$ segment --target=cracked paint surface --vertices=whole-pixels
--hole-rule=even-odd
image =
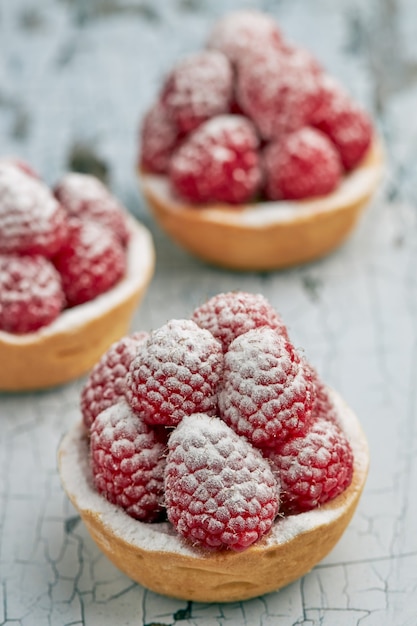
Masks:
[[[307,267],[269,274],[236,274],[209,268],[177,248],[155,227],[138,192],[134,175],[138,123],[174,59],[201,47],[212,19],[243,4],[233,0],[216,1],[76,0],[15,0],[0,4],[0,153],[14,154],[30,161],[49,183],[54,183],[74,159],[74,146],[83,145],[89,158],[104,170],[115,193],[153,231],[157,252],[156,274],[143,303],[135,315],[133,330],[155,328],[170,318],[188,316],[196,305],[218,292],[239,289],[263,293],[283,315],[297,346],[301,347],[326,381],[338,390],[359,415],[370,444],[371,468],[365,492],[353,521],[334,551],[308,575],[281,591],[246,602],[223,605],[188,603],[161,597],[138,586],[116,570],[98,550],[62,490],[56,467],[56,450],[62,434],[79,418],[78,397],[83,380],[47,392],[0,396],[0,626],[148,626],[155,625],[223,626],[237,624],[252,626],[415,626],[417,622],[417,276],[417,123],[415,112],[417,93],[417,10],[412,0],[342,0],[338,2],[301,0],[245,3],[272,12],[292,39],[305,43],[374,115],[387,146],[388,165],[385,184],[346,245],[328,258]]]

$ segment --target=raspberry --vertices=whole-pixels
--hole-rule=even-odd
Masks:
[[[372,141],[373,129],[372,123],[367,113],[352,100],[339,86],[336,82],[326,76],[321,83],[321,105],[315,112],[310,122],[329,137],[336,147],[340,155],[344,168],[348,171],[356,167],[367,151]]]
[[[163,496],[165,456],[165,444],[159,440],[158,433],[140,419],[125,402],[119,402],[99,414],[92,424],[90,441],[92,474],[95,487],[108,501],[122,508],[131,516],[139,520],[147,522],[159,521],[163,512],[162,500]]]
[[[28,175],[36,179],[40,179],[40,177],[36,171],[25,161],[21,159],[13,157],[2,157],[0,160],[0,165],[8,164],[13,166],[19,169]]]
[[[275,447],[286,439],[304,433],[312,417],[312,408],[315,397],[314,388],[310,373],[292,345],[274,329],[262,327],[247,332],[234,340],[225,354],[223,378],[218,400],[221,418],[240,435],[247,437],[252,444],[258,447]]]
[[[172,188],[178,195],[189,201],[198,203],[209,202],[223,202],[234,204],[246,202],[253,198],[259,187],[261,180],[261,174],[258,151],[258,140],[255,129],[249,120],[240,116],[225,115],[216,117],[203,124],[185,140],[172,157],[169,173]]]
[[[304,364],[308,370],[312,379],[315,390],[315,398],[312,411],[313,419],[323,418],[328,420],[337,421],[336,409],[329,393],[327,386],[323,383],[315,369],[310,364],[305,361]]]
[[[141,129],[141,149],[140,164],[144,171],[163,174],[168,171],[170,158],[174,150],[178,145],[180,140],[181,135],[176,125],[169,115],[165,107],[158,101],[147,113],[144,118]]]
[[[163,424],[167,426],[176,426],[185,415],[200,412],[215,414],[217,407],[217,388],[223,365],[223,357],[220,343],[207,331],[200,328],[191,320],[172,320],[160,328],[152,332],[150,338],[133,361],[127,379],[127,398],[133,409],[139,413],[149,424]]]
[[[273,200],[287,199],[292,200],[297,200],[329,194],[340,184],[343,169],[338,152],[330,140],[321,132],[312,128],[306,127],[289,134],[280,139],[269,144],[264,150],[265,192],[268,199]]]
[[[217,115],[228,112],[232,98],[233,73],[228,59],[220,52],[206,50],[189,56],[176,65],[166,80],[161,93],[161,101],[175,124],[182,133],[188,133],[205,121]]]
[[[23,171],[21,167],[9,162],[1,162],[0,167],[0,252],[5,253],[30,254],[51,257],[59,250],[67,234],[66,214],[43,182]]]
[[[275,329],[286,338],[288,338],[286,327],[278,314],[264,297],[260,294],[254,294],[242,292],[231,292],[218,294],[196,309],[192,315],[192,319],[202,328],[209,330],[215,338],[221,342],[225,353],[234,339],[252,329],[266,326]]]
[[[218,50],[227,56],[231,63],[238,64],[245,55],[271,48],[281,49],[282,43],[282,36],[278,27],[274,20],[269,16],[257,10],[238,10],[228,14],[216,22],[209,36],[207,43],[207,48]]]
[[[334,423],[323,418],[319,418],[312,423],[306,433],[302,436],[291,439],[276,451],[265,452],[281,484],[281,506],[283,514],[296,514],[315,508],[334,498],[344,491],[351,483],[353,472],[353,454],[349,443],[340,428]]]
[[[300,49],[288,52],[271,50],[256,56],[247,57],[239,67],[237,78],[237,100],[243,110],[254,123],[263,138],[267,140],[272,139],[307,125],[314,112],[320,103],[319,76],[317,68],[309,54]]]
[[[279,491],[270,467],[260,453],[219,419],[202,414],[195,414],[184,418],[170,438],[165,474],[165,495],[168,518],[181,536],[195,544],[199,544],[207,548],[228,548],[239,551],[248,547],[269,531],[278,512],[279,502]]]
[[[88,431],[98,414],[119,401],[125,397],[126,378],[129,368],[141,345],[145,343],[149,336],[148,332],[137,332],[131,336],[127,336],[112,344],[92,370],[81,392],[81,408],[84,424]]]
[[[61,274],[62,282],[68,305],[75,306],[91,300],[107,291],[121,279],[125,272],[126,265],[125,252],[117,238],[109,230],[97,223],[85,219],[81,220],[73,217],[68,219],[68,238],[59,252],[53,259],[55,266]]]
[[[126,220],[125,211],[122,206],[99,179],[90,175],[72,172],[65,175],[57,185],[55,191],[56,196],[70,216],[96,221],[112,231],[125,246],[128,242],[129,232]]]
[[[7,332],[19,334],[33,332],[53,322],[63,308],[65,300],[59,275],[48,259],[36,255],[32,256],[4,255],[0,254],[0,329]],[[7,367],[7,363],[3,363],[3,367]]]

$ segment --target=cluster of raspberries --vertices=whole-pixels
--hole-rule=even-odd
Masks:
[[[63,309],[84,303],[107,291],[121,279],[126,269],[126,248],[129,236],[125,210],[98,179],[88,175],[73,173],[66,174],[52,191],[27,164],[18,160],[0,159],[0,330],[10,333],[20,334],[33,332],[53,322]]]
[[[242,10],[223,17],[214,27],[208,38],[206,49],[181,60],[166,78],[156,102],[145,116],[141,130],[140,168],[145,172],[168,175],[173,194],[192,203],[218,203],[240,204],[264,198],[268,200],[297,199],[326,195],[337,187],[344,174],[357,166],[370,147],[373,131],[370,118],[334,79],[328,75],[309,52],[285,40],[275,21],[269,15],[249,10]]]
[[[293,346],[281,318],[263,295],[240,292],[216,295],[194,311],[190,319],[174,319],[151,333],[139,332],[114,343],[93,369],[81,393],[83,423],[88,434],[90,461],[94,485],[100,494],[138,520],[151,523],[168,518],[182,538],[205,548],[243,550],[268,532],[277,516],[296,514],[319,506],[343,492],[352,480],[353,458],[351,447],[342,430],[331,397],[315,371]]]

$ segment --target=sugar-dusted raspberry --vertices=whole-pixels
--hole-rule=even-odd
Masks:
[[[245,55],[271,48],[281,49],[283,42],[282,35],[274,19],[266,14],[256,10],[242,9],[227,14],[216,22],[207,40],[207,47],[223,52],[233,64],[238,64]]]
[[[263,138],[267,140],[279,137],[285,133],[291,132],[308,124],[310,119],[320,102],[319,75],[318,67],[307,52],[297,48],[288,52],[273,50],[266,50],[258,55],[249,57],[240,64],[237,76],[237,100],[242,109],[255,124]]]
[[[243,550],[264,536],[270,529],[279,509],[279,489],[269,466],[260,453],[219,419],[202,414],[195,414],[184,418],[170,437],[165,474],[165,497],[168,517],[180,535],[193,543],[209,548],[228,548],[237,551]]]
[[[262,327],[250,331],[236,338],[230,345],[224,357],[224,370],[218,398],[220,417],[240,435],[245,436],[257,447],[275,447],[289,437],[293,437],[305,432],[312,417],[312,409],[315,397],[314,388],[309,370],[304,367],[304,363],[290,342],[274,329]]]
[[[197,203],[218,202],[237,204],[249,201],[255,196],[261,181],[261,172],[258,151],[259,142],[255,129],[250,121],[242,116],[221,115],[206,122],[184,140],[171,159],[169,174],[171,185],[175,193],[189,201]]]
[[[9,157],[4,157],[0,158],[0,165],[8,164],[16,167],[21,170],[28,175],[36,179],[40,179],[39,174],[33,169],[31,165],[22,159],[11,156]]]
[[[149,338],[149,333],[142,331],[125,337],[112,344],[92,370],[81,392],[80,406],[84,424],[88,431],[98,414],[110,406],[125,398],[126,380],[130,366],[140,347]]]
[[[70,216],[90,219],[99,223],[108,228],[116,235],[123,245],[127,244],[129,237],[129,231],[126,219],[126,212],[119,202],[99,179],[91,175],[72,172],[64,175],[55,188],[55,195]]]
[[[140,417],[133,412],[126,402],[122,401],[111,406],[97,416],[91,427],[90,449],[91,453],[91,465],[94,484],[98,492],[112,503],[122,508],[131,516],[139,520],[147,522],[159,521],[163,513],[163,489],[166,446],[160,439],[158,432],[142,421]]]
[[[265,452],[281,485],[281,510],[286,514],[295,514],[313,509],[336,497],[346,489],[351,482],[353,473],[353,456],[350,444],[337,424],[324,418],[319,418],[310,425],[308,431],[302,436],[290,439],[277,450]]]
[[[275,329],[287,339],[287,330],[280,316],[263,295],[236,291],[218,294],[194,310],[192,318],[200,327],[209,330],[215,338],[221,342],[225,353],[234,339],[252,329],[266,326]]]
[[[50,261],[40,255],[22,256],[12,254],[8,255],[0,254],[0,329],[7,332],[19,334],[33,332],[53,322],[58,316],[64,306],[65,300],[60,277]],[[3,363],[2,367],[7,367],[7,363]]]
[[[315,398],[312,410],[313,420],[317,420],[319,418],[323,418],[329,420],[337,421],[337,413],[336,408],[333,402],[328,388],[324,383],[315,369],[305,360],[304,365],[309,371],[315,390]]]
[[[177,64],[167,78],[162,88],[161,101],[181,133],[188,133],[205,121],[214,116],[228,112],[232,98],[233,82],[233,74],[231,66],[227,58],[220,52],[213,50],[206,50],[193,54],[184,59]]]
[[[212,415],[216,413],[217,405],[217,388],[222,370],[223,358],[221,345],[208,331],[200,328],[192,320],[172,320],[152,333],[149,339],[132,362],[127,379],[127,398],[133,409],[142,415],[149,424],[177,425],[184,416],[197,412],[204,412]]]
[[[143,170],[148,172],[164,174],[168,171],[169,162],[173,152],[180,142],[181,135],[176,125],[165,107],[158,100],[148,111],[144,117],[141,129],[141,142],[140,165]]]
[[[284,199],[297,200],[325,195],[333,191],[341,181],[343,170],[338,151],[327,136],[318,130],[308,127],[304,127],[270,143],[264,150],[265,194],[269,200],[279,200]]]
[[[327,135],[335,145],[340,155],[344,168],[348,171],[356,167],[366,153],[370,146],[373,134],[373,126],[369,115],[356,103],[350,97],[333,79],[324,76],[320,84],[321,92],[321,103],[311,119],[311,124]]]
[[[66,214],[45,184],[35,177],[27,173],[19,166],[10,162],[2,162],[0,166],[0,252],[5,253],[32,254],[39,254],[48,257],[53,256],[60,248],[66,236],[67,229]]]
[[[61,275],[62,282],[68,305],[73,306],[92,300],[99,295],[107,291],[123,277],[126,269],[126,262],[125,251],[116,236],[108,229],[96,222],[89,220],[73,217],[68,219],[68,235],[67,240],[53,260],[56,267]]]

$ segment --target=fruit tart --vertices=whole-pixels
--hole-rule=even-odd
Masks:
[[[238,270],[268,270],[311,261],[329,253],[342,243],[355,225],[364,208],[377,189],[383,165],[383,151],[370,117],[306,50],[287,41],[271,16],[252,10],[241,10],[225,16],[216,23],[208,37],[206,48],[179,61],[165,80],[156,101],[146,114],[141,125],[138,170],[142,191],[156,219],[169,236],[194,255],[212,264]]]
[[[0,391],[18,391],[45,388],[64,383],[87,372],[114,341],[127,333],[134,310],[144,293],[153,273],[154,261],[153,243],[149,232],[131,216],[99,180],[86,174],[69,173],[51,190],[27,164],[7,158],[0,160],[0,360],[3,364],[0,374]]]
[[[119,569],[134,580],[159,594],[202,602],[223,602],[244,600],[276,590],[303,576],[335,546],[353,515],[365,483],[368,466],[367,440],[355,415],[338,394],[325,385],[312,365],[294,348],[281,317],[261,294],[237,292],[219,294],[195,310],[189,319],[173,319],[152,332],[139,332],[115,342],[93,369],[81,393],[81,419],[62,439],[57,456],[62,485],[98,546]]]

